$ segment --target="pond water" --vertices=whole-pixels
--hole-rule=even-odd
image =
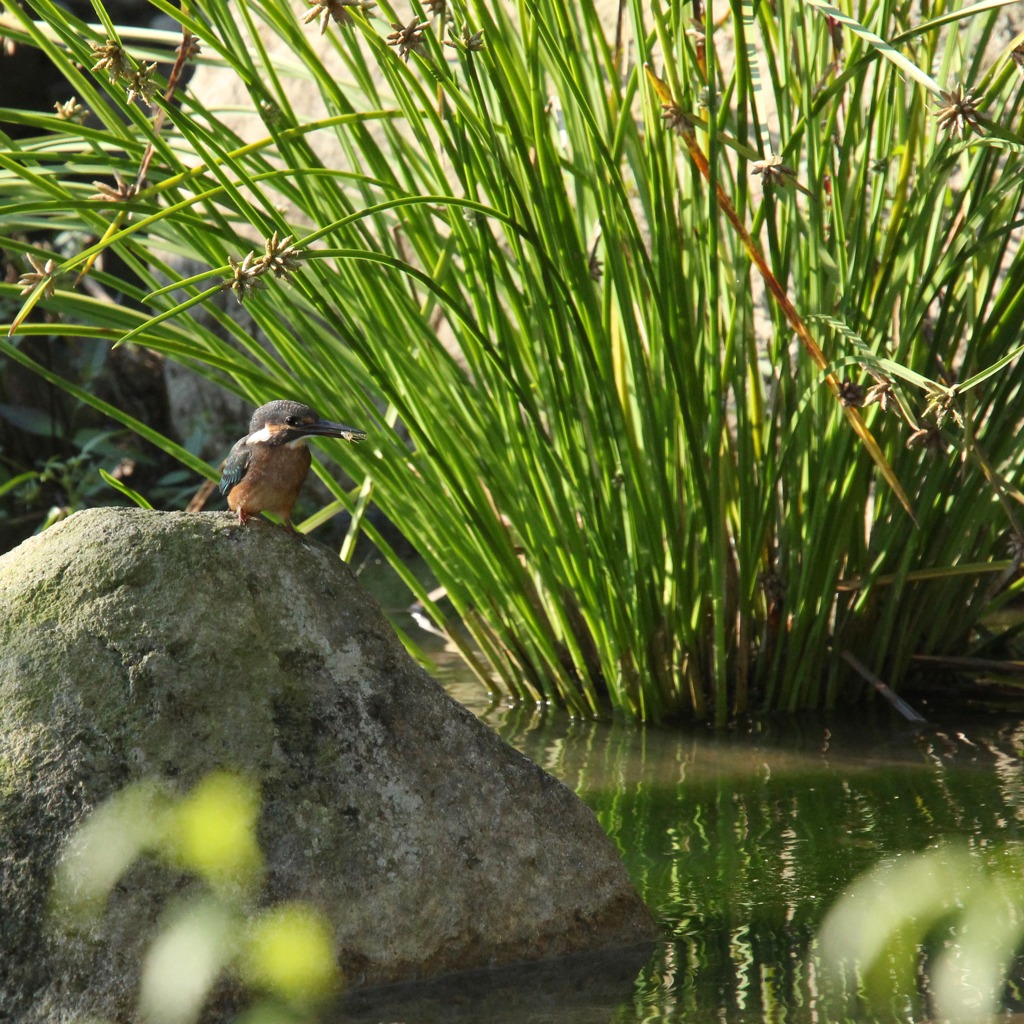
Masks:
[[[449,689],[504,738],[577,792],[593,808],[662,928],[662,939],[651,950],[511,971],[493,971],[430,986],[411,986],[352,1000],[345,1015],[355,1021],[454,1022],[493,1024],[708,1022],[813,1024],[843,1020],[916,1022],[928,1019],[922,1000],[893,999],[886,1008],[868,1007],[822,967],[814,939],[826,911],[845,885],[875,864],[956,837],[980,855],[1019,841],[1024,823],[1024,719],[947,713],[931,715],[940,723],[915,730],[885,708],[860,708],[836,716],[745,725],[725,732],[644,728],[624,723],[578,722],[550,709],[491,707],[475,687],[449,683]],[[1008,1012],[1021,1006],[1012,982],[1003,1001]]]

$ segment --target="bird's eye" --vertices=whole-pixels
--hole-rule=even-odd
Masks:
[[[287,425],[293,427],[298,426],[300,422],[298,416],[291,415],[286,418]]]

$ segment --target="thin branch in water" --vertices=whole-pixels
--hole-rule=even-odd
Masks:
[[[862,663],[849,650],[843,650],[842,655],[843,659],[863,678],[874,687],[879,694],[900,714],[908,721],[917,724],[927,724],[927,720],[898,695],[880,678]]]

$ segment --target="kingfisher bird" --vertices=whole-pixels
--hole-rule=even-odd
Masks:
[[[324,420],[310,407],[293,401],[277,400],[256,408],[249,425],[249,433],[234,444],[224,464],[219,487],[231,510],[237,511],[239,523],[243,524],[263,510],[282,517],[286,530],[294,532],[291,520],[292,509],[308,473],[312,460],[305,439],[313,436],[334,437],[356,442],[367,438],[364,431],[339,423]]]

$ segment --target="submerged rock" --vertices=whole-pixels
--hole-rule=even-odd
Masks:
[[[258,782],[263,800],[258,835],[267,863],[266,901],[305,899],[330,918],[338,961],[350,986],[416,979],[447,971],[634,945],[652,938],[653,923],[591,811],[572,792],[511,748],[451,698],[407,655],[373,601],[331,550],[260,521],[239,528],[230,514],[170,514],[124,509],[82,511],[0,558],[0,1017],[30,1021],[88,1013],[129,1017],[144,956],[168,897],[199,883],[142,861],[121,880],[96,928],[68,936],[45,927],[45,900],[62,844],[92,808],[134,780],[170,780],[185,790],[215,768],[239,770]]]

